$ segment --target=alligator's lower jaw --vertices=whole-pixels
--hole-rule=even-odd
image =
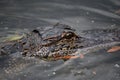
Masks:
[[[65,55],[67,56],[58,56],[57,58],[57,56],[53,58],[48,58],[48,60],[60,60],[61,59],[65,61],[66,60],[79,58],[79,56]],[[81,58],[81,57],[80,56],[80,58]]]

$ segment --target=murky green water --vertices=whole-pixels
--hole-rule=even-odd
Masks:
[[[119,28],[120,26],[120,1],[118,0],[0,0],[0,37],[1,39],[6,36],[11,35],[17,32],[18,33],[29,31],[35,28],[42,28],[48,26],[54,25],[58,22],[70,25],[71,26],[76,29],[78,34],[80,34],[79,31],[92,29],[101,28]],[[16,53],[6,57],[0,57],[0,80],[120,80],[120,51],[117,52],[113,54],[108,54],[105,49],[101,49],[101,50],[87,54],[84,59],[79,59],[69,60],[65,62],[61,60],[48,62],[41,60],[22,57]]]

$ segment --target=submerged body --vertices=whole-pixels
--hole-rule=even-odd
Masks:
[[[76,34],[75,30],[70,27],[70,26],[62,24],[57,24],[52,27],[49,27],[43,30],[33,30],[32,32],[28,33],[23,37],[20,39],[14,41],[4,42],[0,44],[0,53],[1,55],[10,54],[17,52],[18,52],[25,56],[42,58],[47,59],[54,59],[58,57],[62,57],[70,55],[74,55],[74,53],[77,53],[75,52],[85,48],[96,46],[96,47],[102,44],[102,48],[107,42],[107,44],[117,42],[114,44],[118,45],[117,44],[119,45],[120,41],[120,29],[101,29],[91,30],[83,31],[79,34],[80,35]]]

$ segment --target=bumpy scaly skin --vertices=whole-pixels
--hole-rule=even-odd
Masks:
[[[75,53],[77,50],[78,49],[84,48],[96,45],[112,42],[116,41],[120,42],[120,30],[118,29],[112,29],[106,30],[104,29],[92,30],[80,32],[82,33],[81,36],[83,37],[78,36],[75,32],[75,30],[70,27],[70,26],[62,24],[57,24],[54,26],[49,28],[42,31],[37,30],[33,30],[33,31],[27,34],[22,38],[18,40],[14,41],[6,42],[0,44],[0,53],[1,55],[15,53],[15,52],[19,52],[23,54],[21,55],[28,56],[32,57],[31,56],[47,59],[53,59],[57,57],[62,57]]]
[[[2,55],[9,54],[17,52],[23,53],[21,54],[25,56],[31,56],[29,57],[33,56],[41,58],[50,58],[58,56],[63,56],[69,54],[70,54],[71,51],[69,51],[70,49],[75,48],[74,42],[77,40],[78,40],[79,37],[74,33],[74,29],[73,29],[67,25],[61,24],[56,24],[55,26],[45,30],[44,31],[40,33],[38,30],[34,30],[31,32],[27,34],[22,38],[18,40],[14,41],[7,42],[1,43],[0,50],[0,54]]]

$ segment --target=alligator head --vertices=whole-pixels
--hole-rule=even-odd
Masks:
[[[25,44],[23,45],[22,46],[22,54],[26,56],[29,56],[47,59],[49,58],[50,59],[55,59],[57,57],[63,57],[70,54],[70,55],[75,52],[78,48],[83,47],[80,44],[81,38],[83,37],[78,36],[75,32],[75,30],[70,27],[71,26],[60,24],[55,25],[54,27],[47,29],[42,32],[38,30],[37,29],[32,31],[29,35],[21,40],[21,42],[25,42],[22,40],[27,39],[26,41],[28,42],[22,44]]]

